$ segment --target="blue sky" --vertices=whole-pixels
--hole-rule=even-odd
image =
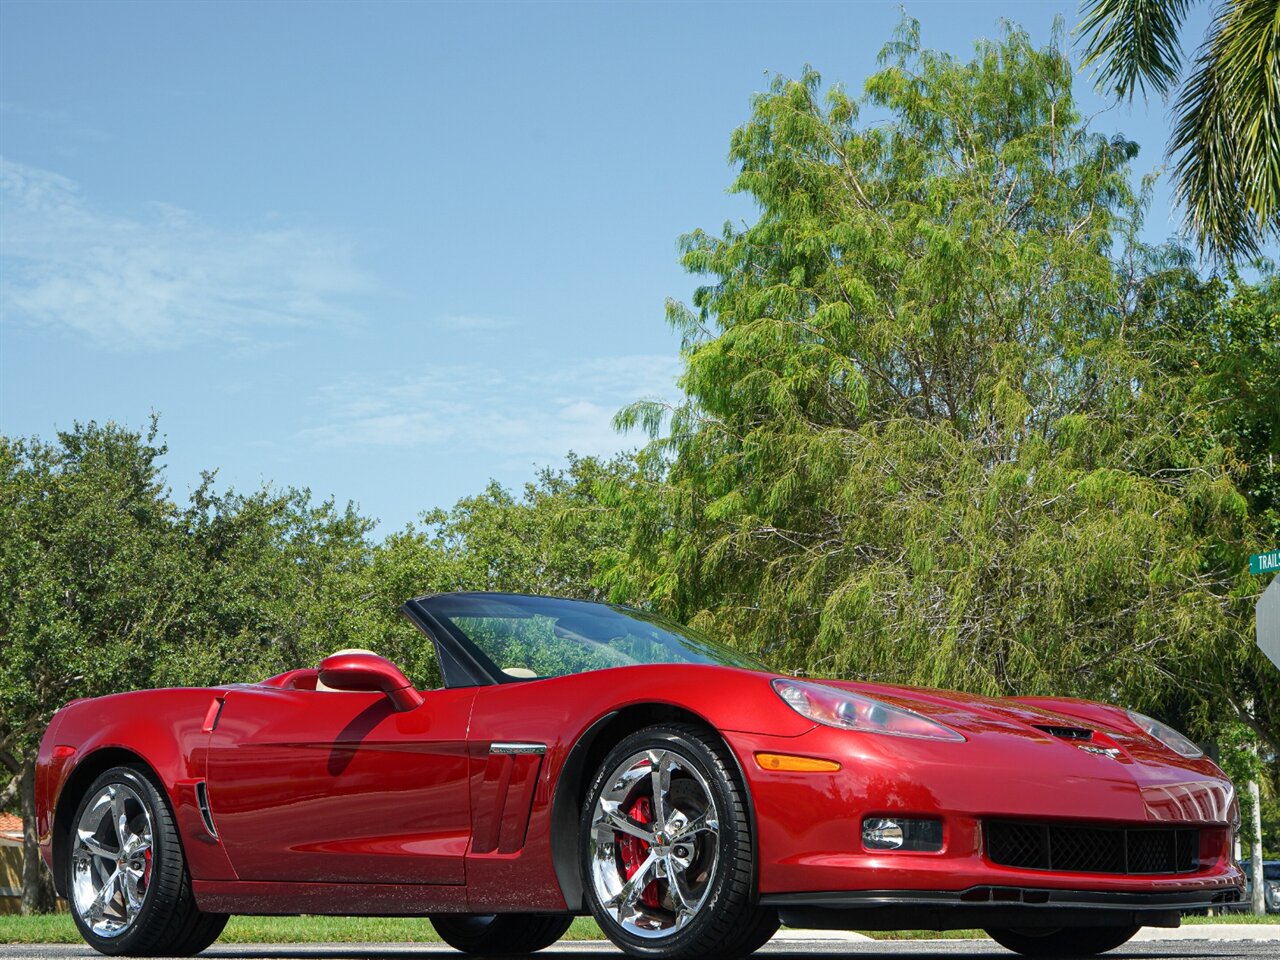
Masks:
[[[687,298],[696,284],[677,263],[678,235],[753,215],[745,199],[729,195],[728,139],[773,71],[794,76],[808,62],[831,80],[859,89],[899,17],[899,3],[134,3],[2,2],[0,13],[0,431],[44,436],[89,418],[141,426],[155,409],[170,445],[168,482],[184,498],[202,469],[217,468],[222,486],[292,485],[357,503],[390,530],[496,480],[516,486],[569,451],[604,455],[640,442],[611,431],[610,416],[633,398],[676,396],[677,341],[663,323],[664,298]],[[928,46],[964,54],[1009,16],[1046,41],[1056,14],[1077,21],[1075,3],[922,2],[907,2]],[[1138,174],[1160,167],[1168,128],[1165,104],[1108,108],[1081,78],[1078,89],[1100,132],[1123,131],[1142,145]],[[1179,221],[1162,186],[1148,221],[1149,238],[1166,238]],[[1197,42],[1206,21],[1200,10],[1187,35]]]

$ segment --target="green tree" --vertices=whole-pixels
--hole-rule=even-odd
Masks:
[[[353,641],[363,597],[362,574],[369,564],[371,522],[349,505],[341,509],[331,500],[314,504],[308,491],[260,491],[248,496],[213,491],[211,474],[207,476],[179,517],[179,531],[193,577],[185,617],[167,645],[152,681],[157,685],[220,682],[255,678],[314,663],[337,647],[364,645]]]
[[[619,554],[625,539],[619,514],[601,501],[605,489],[629,485],[635,474],[635,463],[625,455],[606,461],[571,454],[566,469],[542,468],[534,482],[527,483],[519,497],[492,481],[483,494],[462,499],[450,511],[436,510],[423,515],[427,542],[446,559],[436,590],[491,590],[601,599],[605,592],[602,579],[604,567]]]
[[[1141,326],[1134,332],[1133,349],[1155,358],[1154,386],[1165,394],[1170,417],[1191,422],[1183,435],[1193,447],[1187,458],[1215,462],[1237,487],[1247,505],[1249,536],[1242,540],[1219,538],[1206,526],[1201,550],[1207,564],[1226,569],[1244,569],[1248,553],[1268,548],[1280,540],[1280,279],[1267,267],[1258,283],[1198,277],[1190,268],[1189,256],[1166,252],[1155,260],[1141,288]],[[1214,711],[1234,719],[1234,704],[1253,705],[1238,717],[1273,744],[1280,727],[1280,674],[1251,640],[1252,615],[1265,580],[1241,576],[1224,597],[1232,618],[1244,627],[1243,643],[1200,647],[1204,660],[1187,673],[1184,695],[1167,701],[1166,710],[1186,715],[1199,714],[1199,728],[1211,728]],[[1204,696],[1205,684],[1226,695]]]
[[[114,425],[85,424],[58,434],[56,443],[0,437],[0,672],[0,762],[10,774],[26,823],[23,910],[35,911],[51,907],[51,892],[37,851],[34,830],[34,762],[39,740],[53,713],[68,700],[142,687],[241,681],[316,662],[337,646],[369,646],[373,637],[385,636],[394,611],[372,603],[370,523],[352,508],[313,502],[306,491],[261,491],[249,496],[216,492],[208,474],[184,508],[173,502],[162,478],[164,448],[154,420],[145,434]],[[429,661],[406,627],[390,631],[408,662]]]
[[[1188,408],[1148,344],[1163,302],[1145,298],[1148,254],[1136,242],[1143,204],[1130,188],[1134,144],[1090,134],[1072,99],[1072,67],[1059,42],[1039,49],[1014,27],[966,62],[921,48],[915,23],[907,20],[858,100],[812,73],[775,82],[731,141],[737,189],[758,203],[756,223],[683,238],[684,266],[706,280],[690,308],[672,303],[667,316],[683,337],[685,404],[671,411],[643,402],[622,411],[618,424],[651,430],[650,467],[669,464],[668,483],[618,499],[630,550],[608,575],[616,596],[641,596],[787,668],[1000,693],[1066,693],[1129,701],[1159,711],[1172,688],[1227,705],[1222,683],[1195,675],[1204,663],[1252,643],[1240,596],[1250,588],[1238,562],[1257,530],[1220,443],[1206,433],[1200,407]],[[858,122],[869,105],[877,122]]]
[[[0,758],[17,778],[25,824],[23,910],[28,913],[51,908],[51,887],[42,877],[34,830],[34,761],[39,739],[56,707],[76,696],[101,694],[147,683],[162,638],[182,616],[181,561],[173,534],[177,511],[164,493],[157,464],[165,449],[156,443],[155,425],[146,437],[115,427],[90,425],[59,434],[57,444],[0,438],[0,629],[5,655],[0,658]]]
[[[1175,127],[1168,147],[1173,155],[1176,190],[1200,247],[1223,259],[1256,255],[1264,243],[1280,236],[1280,4],[1275,0],[1220,0],[1215,6],[1213,23],[1177,96]],[[1088,37],[1084,65],[1096,64],[1099,85],[1126,99],[1147,88],[1164,97],[1177,87],[1183,58],[1179,29],[1194,0],[1088,0],[1080,30]]]

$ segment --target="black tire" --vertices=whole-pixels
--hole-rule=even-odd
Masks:
[[[202,912],[196,907],[181,841],[167,798],[151,772],[139,766],[120,766],[108,770],[94,780],[79,801],[68,834],[68,848],[65,852],[66,887],[72,917],[85,942],[99,952],[110,956],[189,956],[199,953],[216,940],[225,926],[229,915]],[[118,932],[102,936],[82,914],[76,886],[77,861],[85,874],[103,878],[95,862],[106,858],[89,856],[78,842],[78,828],[91,804],[114,786],[127,800],[135,826],[144,822],[141,818],[144,811],[151,831],[150,849],[141,855],[148,862],[141,891],[134,890],[141,906],[126,913]]]
[[[605,935],[620,949],[631,956],[661,960],[733,960],[754,952],[776,932],[779,923],[776,911],[758,906],[755,894],[755,852],[745,788],[729,750],[714,733],[693,724],[670,723],[647,727],[625,738],[603,759],[586,794],[580,822],[580,861],[587,904]],[[685,882],[699,868],[700,899],[692,910],[676,910],[671,880],[658,878],[639,895],[657,904],[646,923],[656,924],[657,934],[642,935],[627,928],[602,901],[593,869],[598,866],[603,877],[616,868],[618,881],[638,889],[620,846],[627,842],[619,832],[617,844],[605,839],[597,851],[593,830],[609,836],[609,826],[593,827],[597,805],[605,791],[615,792],[622,781],[612,776],[619,767],[651,749],[673,755],[681,765],[670,774],[672,785],[684,777],[694,784],[685,790],[690,807],[703,801],[702,813],[714,813],[718,827],[697,840],[662,839],[668,852],[682,851]],[[663,902],[671,903],[669,926],[662,928]],[[642,853],[656,853],[659,848],[645,847]],[[676,813],[686,817],[686,812],[671,804]],[[673,870],[671,859],[664,869]],[[634,783],[643,784],[643,775]]]
[[[1140,930],[1138,926],[1095,926],[1036,929],[989,928],[985,931],[997,942],[1008,949],[1025,956],[1036,957],[1089,957],[1114,949],[1129,941]]]
[[[574,918],[566,915],[497,914],[493,915],[439,915],[430,917],[432,924],[443,941],[456,949],[469,954],[504,955],[533,953],[556,943],[568,929]]]
[[[757,907],[754,914],[753,927],[749,930],[744,932],[739,946],[740,956],[745,957],[750,956],[770,941],[781,925],[776,910]]]

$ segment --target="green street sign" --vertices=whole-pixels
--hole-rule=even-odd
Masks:
[[[1275,549],[1264,553],[1250,556],[1250,574],[1260,574],[1280,571],[1280,549]]]

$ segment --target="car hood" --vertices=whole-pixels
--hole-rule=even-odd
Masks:
[[[1137,728],[1119,708],[1101,704],[1089,704],[1088,720],[1074,712],[1058,711],[1018,700],[986,697],[967,693],[853,681],[822,680],[824,684],[876,698],[913,711],[944,724],[969,737],[1008,736],[1041,741],[1060,740],[1076,745],[1094,743],[1106,747],[1119,747],[1135,759],[1150,760],[1178,759],[1178,755]]]
[[[833,686],[875,698],[914,711],[958,731],[975,744],[991,748],[982,753],[1002,757],[1014,764],[1049,762],[1062,783],[1075,776],[1131,784],[1140,794],[1147,819],[1228,821],[1234,814],[1234,789],[1220,769],[1206,756],[1187,759],[1138,728],[1120,708],[1103,704],[1070,700],[1033,703],[956,692],[847,681],[822,681]]]

